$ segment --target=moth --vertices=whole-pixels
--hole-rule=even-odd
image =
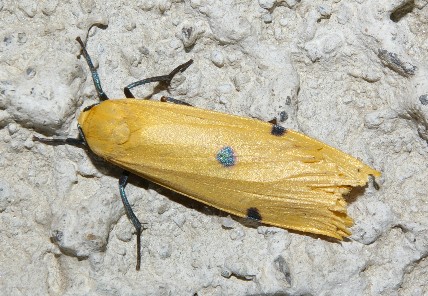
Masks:
[[[185,70],[193,63],[192,59],[176,68],[170,74],[143,79],[124,87],[125,99],[110,100],[102,89],[98,74],[82,41],[78,38],[84,56],[91,71],[94,84],[101,102],[85,108],[78,119],[79,138],[54,139],[34,137],[34,140],[49,144],[67,144],[86,147],[90,151],[125,170],[119,180],[119,191],[127,214],[137,231],[137,270],[140,270],[141,252],[141,224],[130,206],[125,191],[129,174],[134,174],[193,199],[239,217],[245,217],[273,226],[332,237],[340,240],[350,235],[349,228],[353,223],[346,210],[347,203],[343,197],[352,187],[365,185],[370,176],[379,177],[380,173],[357,159],[337,149],[302,134],[268,122],[197,108],[173,98],[164,98],[161,102],[134,98],[130,88],[153,82],[162,82],[168,84],[176,74]]]

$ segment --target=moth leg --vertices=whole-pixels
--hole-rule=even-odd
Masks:
[[[140,80],[130,84],[124,88],[124,93],[127,99],[128,98],[135,98],[133,94],[131,93],[130,89],[135,87],[149,83],[156,82],[164,82],[168,84],[178,72],[184,72],[193,62],[192,58],[190,60],[185,63],[180,65],[173,70],[167,75],[157,76]]]
[[[136,270],[140,270],[141,256],[141,224],[137,217],[135,215],[130,204],[129,203],[125,192],[125,188],[127,184],[129,175],[130,173],[126,170],[121,173],[122,174],[119,179],[119,189],[122,201],[127,215],[133,224],[136,230],[137,234],[137,259]]]
[[[80,37],[76,37],[77,42],[81,45],[83,55],[85,58],[88,65],[90,69],[94,85],[98,95],[100,101],[108,100],[109,99],[105,93],[104,92],[102,88],[98,73],[94,66],[88,53]]]
[[[87,146],[87,143],[83,133],[80,126],[78,126],[79,133],[79,137],[77,138],[44,138],[38,137],[33,135],[33,136],[32,140],[51,145],[70,145],[79,147],[83,146]]]
[[[194,106],[186,102],[182,101],[181,100],[170,97],[162,96],[160,100],[162,102],[168,102],[176,104],[190,106]]]

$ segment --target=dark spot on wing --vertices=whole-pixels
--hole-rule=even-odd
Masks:
[[[281,136],[285,134],[286,132],[286,128],[282,127],[283,126],[277,125],[276,124],[272,126],[271,134],[277,136]]]
[[[262,220],[262,218],[260,214],[258,209],[254,207],[247,209],[247,216],[248,218],[253,220],[260,221]]]

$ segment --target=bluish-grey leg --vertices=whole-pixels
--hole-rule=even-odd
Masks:
[[[190,60],[185,63],[180,65],[173,70],[170,74],[148,78],[141,80],[135,82],[130,84],[124,88],[124,93],[127,99],[128,98],[135,98],[133,94],[131,93],[130,89],[135,87],[149,83],[156,82],[164,82],[169,83],[178,72],[182,72],[186,70],[193,62],[193,60]]]
[[[104,92],[102,88],[98,73],[97,72],[85,47],[80,37],[77,37],[76,40],[81,46],[83,55],[85,58],[89,68],[90,68],[91,73],[92,77],[98,96],[101,101],[108,100],[107,96]]]
[[[86,140],[80,126],[78,126],[79,136],[79,138],[44,138],[38,137],[33,135],[33,141],[36,141],[44,143],[50,145],[62,145],[83,146],[87,146]]]
[[[129,203],[125,192],[125,188],[127,184],[128,178],[130,173],[129,172],[125,170],[122,174],[119,179],[119,189],[122,201],[127,215],[133,224],[136,230],[137,234],[137,261],[136,270],[140,270],[141,256],[141,224],[137,217],[135,215],[130,204]]]
[[[181,105],[192,106],[192,105],[186,102],[182,101],[181,100],[170,97],[163,96],[162,98],[161,96],[161,102],[167,102]]]

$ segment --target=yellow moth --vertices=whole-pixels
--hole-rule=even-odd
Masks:
[[[157,81],[169,83],[175,74],[183,71],[191,64],[191,60],[175,69],[168,75],[149,78],[128,85],[125,89],[126,100],[109,100],[102,90],[98,75],[82,42],[78,39],[91,71],[96,89],[102,102],[85,109],[78,118],[80,139],[50,139],[34,137],[38,141],[57,144],[86,145],[90,151],[125,170],[119,181],[120,192],[127,214],[137,230],[137,270],[140,266],[140,241],[141,225],[128,203],[124,189],[130,172],[186,196],[234,215],[253,219],[269,225],[341,239],[349,235],[352,219],[347,215],[346,202],[343,197],[352,187],[365,185],[370,175],[380,177],[380,173],[353,157],[312,138],[278,125],[247,118],[196,108],[170,98],[165,99],[175,104],[133,98],[130,88],[147,83]]]

